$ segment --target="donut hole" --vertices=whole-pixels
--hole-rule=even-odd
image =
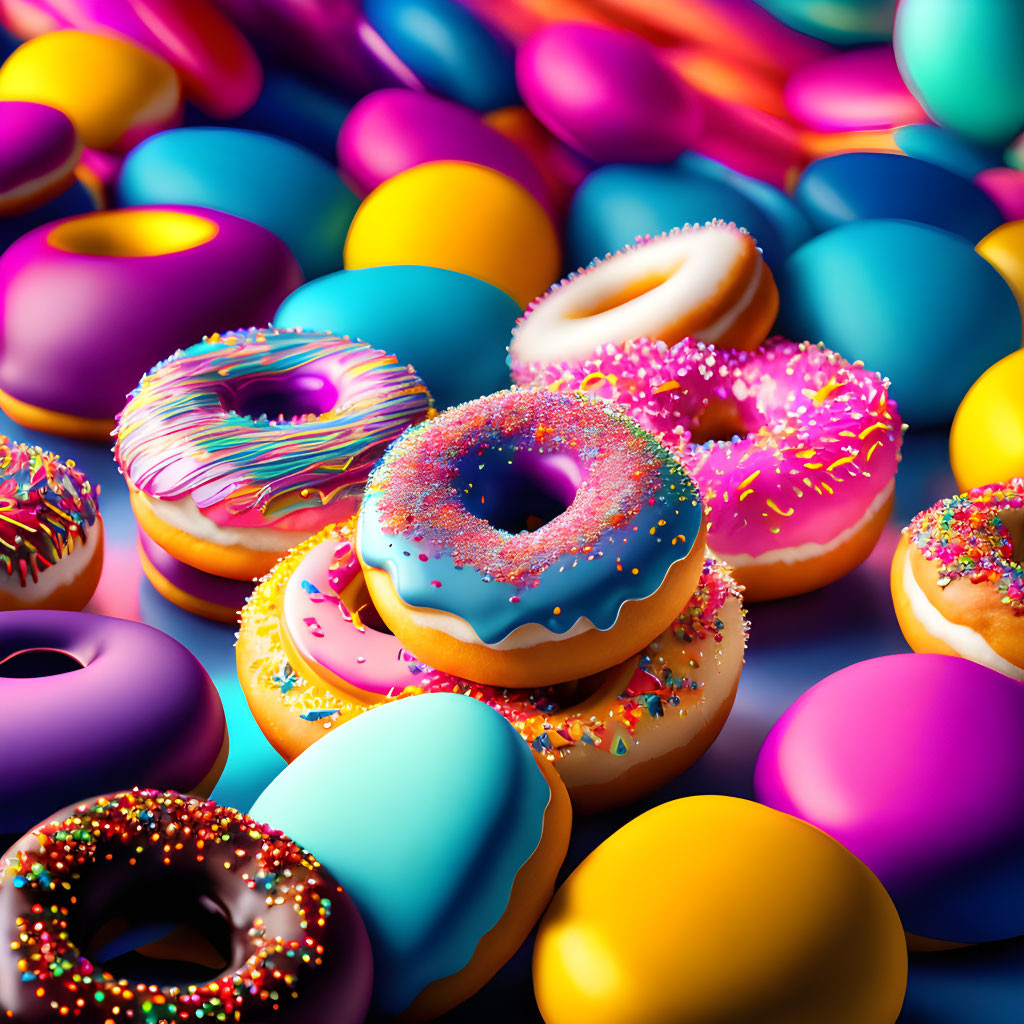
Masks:
[[[34,648],[17,651],[0,661],[0,677],[25,679],[51,676],[70,673],[84,668],[83,662],[67,652],[58,649],[42,648]]]
[[[296,372],[270,379],[254,377],[241,379],[220,393],[220,401],[225,410],[255,420],[265,418],[270,421],[298,419],[309,416],[321,416],[333,409],[339,401],[338,389],[326,378],[315,374]]]
[[[77,945],[95,966],[134,983],[166,985],[202,984],[220,976],[233,966],[234,950],[232,921],[224,907],[204,889],[199,879],[176,879],[174,886],[153,882],[132,886],[119,885],[114,892],[108,892],[102,907],[94,905],[95,913],[86,913],[74,923]]]
[[[680,260],[677,264],[656,269],[629,282],[621,288],[608,294],[602,294],[592,302],[581,305],[568,312],[567,316],[571,319],[584,319],[602,314],[627,303],[662,285],[681,269],[684,261]]]
[[[169,210],[124,209],[96,212],[72,218],[53,228],[46,238],[51,247],[68,253],[87,256],[133,258],[161,256],[192,249],[213,239],[220,230],[215,222],[195,214]]]
[[[567,453],[546,453],[501,449],[489,449],[481,453],[464,458],[457,467],[457,485],[465,506],[472,514],[499,530],[512,534],[535,531],[558,517],[573,503],[585,472],[575,456]]]
[[[735,438],[744,439],[751,431],[735,401],[731,399],[716,399],[709,402],[703,410],[693,419],[691,429],[691,443],[702,444],[715,441],[727,442]]]
[[[387,627],[376,608],[365,582],[364,574],[360,571],[353,579],[339,594],[339,604],[353,617],[357,616],[361,625],[380,634],[393,635],[392,631]]]

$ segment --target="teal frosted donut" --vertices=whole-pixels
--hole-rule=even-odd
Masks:
[[[574,394],[510,390],[461,405],[404,434],[378,464],[368,482],[359,522],[357,544],[370,592],[385,623],[417,658],[439,669],[483,683],[515,687],[553,684],[597,671],[636,652],[666,628],[694,590],[704,553],[703,511],[698,490],[667,449],[626,416],[605,405]]]

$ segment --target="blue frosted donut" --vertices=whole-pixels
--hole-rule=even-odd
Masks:
[[[510,389],[451,409],[428,423],[408,430],[380,461],[368,481],[358,527],[358,552],[370,593],[387,626],[422,662],[481,683],[511,687],[547,685],[584,676],[632,655],[666,628],[694,591],[704,553],[703,511],[697,488],[667,450],[629,418],[610,407],[575,394]]]

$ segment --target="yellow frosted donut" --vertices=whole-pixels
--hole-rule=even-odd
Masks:
[[[0,67],[0,99],[38,102],[62,110],[74,124],[85,146],[103,151],[124,152],[149,135],[182,122],[181,88],[177,75],[167,62],[146,50],[126,41],[73,30],[62,30],[41,35],[20,45]]]
[[[533,976],[538,1005],[546,1024],[622,1024],[627,1021],[655,1024],[893,1024],[900,1012],[907,981],[907,950],[899,916],[878,879],[840,844],[809,824],[756,803],[723,796],[696,796],[663,804],[635,818],[596,848],[562,885],[541,922],[534,949]],[[659,970],[659,953],[667,959]]]
[[[704,225],[689,225],[655,237],[643,238],[575,273],[532,303],[514,330],[510,351],[513,376],[520,385],[534,382],[545,365],[578,364],[603,348],[643,337],[673,345],[689,336],[720,348],[754,349],[764,342],[779,310],[777,286],[752,237],[734,224],[714,220]]]
[[[1024,407],[1021,403],[1021,395],[1024,391],[1024,349],[1013,353],[993,365],[971,387],[957,411],[950,434],[950,458],[957,485],[963,491],[1024,475]]]
[[[482,279],[504,290],[523,306],[546,289],[558,275],[561,257],[558,237],[548,214],[523,186],[495,170],[479,165],[454,161],[436,161],[415,166],[383,182],[362,202],[351,224],[345,246],[344,262],[347,269],[392,265],[422,265],[449,269]]]
[[[1006,281],[1012,290],[1024,317],[1024,220],[1017,220],[1002,224],[980,240],[975,247],[976,251],[994,267]]]

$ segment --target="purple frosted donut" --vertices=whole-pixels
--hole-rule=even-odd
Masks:
[[[15,611],[0,615],[0,832],[20,833],[47,814],[87,793],[102,792],[138,784],[209,794],[220,774],[228,750],[225,720],[218,693],[201,664],[177,641],[142,623],[79,612]]]
[[[0,101],[0,139],[4,140],[0,152],[0,216],[10,216],[37,207],[69,187],[81,153],[81,144],[72,122],[62,111],[42,104],[18,101]]]
[[[172,556],[148,536],[143,530],[138,531],[139,554],[144,573],[157,592],[175,604],[191,612],[216,621],[235,623],[254,586],[253,582],[233,579],[204,572]]]
[[[42,1024],[67,1017],[93,1024],[153,1024],[170,1021],[193,1024],[222,1021],[360,1024],[366,1015],[372,987],[372,962],[366,930],[351,898],[313,856],[283,835],[230,808],[171,792],[135,789],[92,799],[60,812],[15,843],[0,866],[0,1005],[19,1024]]]
[[[542,380],[621,403],[643,426],[677,448],[684,466],[697,483],[709,509],[708,549],[731,566],[749,601],[798,594],[833,581],[860,563],[875,545],[891,505],[903,427],[886,379],[820,346],[774,338],[752,351],[720,349],[688,339],[671,347],[645,339],[603,346],[587,359],[544,367]]]
[[[43,225],[20,238],[0,258],[0,299],[4,308],[0,354],[0,406],[17,422],[32,429],[100,440],[109,436],[114,416],[145,370],[178,349],[183,341],[245,322],[269,322],[283,298],[303,281],[298,265],[283,240],[254,223],[212,210],[177,206],[160,206],[93,212]]]

